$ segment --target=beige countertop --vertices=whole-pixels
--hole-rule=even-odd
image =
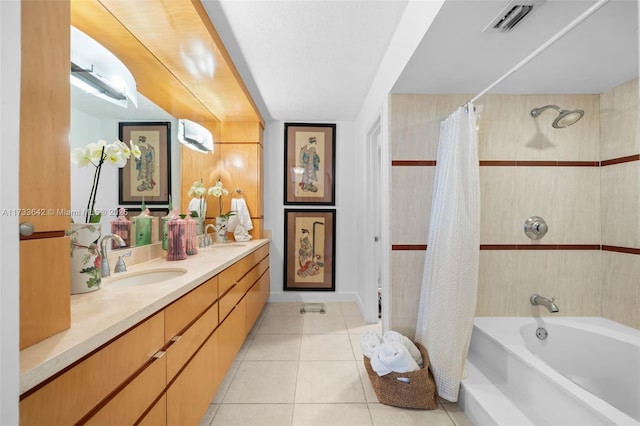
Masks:
[[[233,242],[225,244],[218,244],[199,250],[198,254],[181,261],[168,261],[162,257],[129,266],[127,272],[103,279],[101,290],[71,296],[71,324],[70,328],[25,349],[20,352],[20,393],[22,394],[138,323],[158,311],[253,251],[270,242],[267,238],[245,242]],[[187,271],[184,275],[158,283],[139,286],[124,286],[112,285],[116,279],[143,271],[169,268],[181,268]]]

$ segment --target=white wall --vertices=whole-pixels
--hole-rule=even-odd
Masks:
[[[382,119],[383,146],[388,150],[387,98],[394,84],[432,22],[444,1],[409,1],[392,41],[356,120],[337,122],[336,163],[336,207],[337,212],[336,247],[336,292],[283,292],[284,240],[284,207],[296,207],[283,204],[284,122],[267,122],[264,135],[265,213],[265,229],[272,231],[271,256],[271,301],[283,301],[324,302],[348,300],[357,302],[367,322],[374,322],[377,318],[377,286],[373,274],[373,259],[372,255],[373,233],[371,225],[370,195],[372,189],[368,181],[367,134],[378,117]],[[383,231],[381,245],[388,248],[385,258],[387,275],[390,250],[388,231]],[[382,179],[384,196],[382,204],[387,205],[388,170],[384,170]],[[385,152],[383,156],[383,165],[388,164],[389,155]],[[383,225],[389,221],[386,210],[383,214]]]
[[[336,201],[335,206],[312,206],[284,205],[284,122],[278,121],[266,122],[264,137],[264,201],[265,229],[271,231],[270,263],[271,301],[331,302],[340,301],[359,301],[357,291],[360,270],[353,260],[358,249],[356,235],[357,223],[364,212],[357,204],[357,179],[359,158],[363,154],[355,150],[357,146],[353,143],[353,122],[336,122],[336,166],[335,182]],[[284,208],[307,208],[336,209],[335,292],[296,291],[283,291],[284,268]]]
[[[360,309],[366,321],[373,322],[377,316],[377,286],[373,272],[373,239],[374,233],[371,214],[365,214],[371,203],[371,191],[379,189],[370,188],[369,180],[367,135],[378,118],[381,120],[382,156],[382,196],[381,203],[384,207],[382,214],[382,233],[380,237],[380,244],[384,249],[382,271],[383,293],[383,329],[389,328],[385,314],[390,309],[384,294],[389,293],[389,259],[391,250],[388,227],[389,221],[389,172],[390,162],[388,128],[388,96],[398,78],[442,6],[444,0],[432,1],[409,1],[395,34],[383,59],[369,91],[354,124],[354,151],[362,153],[358,160],[356,181],[352,183],[362,189],[356,192],[356,204],[363,212],[357,224],[358,248],[355,263],[359,272],[356,291],[360,299],[367,305]]]
[[[18,208],[18,184],[20,89],[20,1],[0,1],[0,71],[0,156],[1,160],[0,175],[0,211]],[[19,241],[17,216],[1,214],[0,220],[0,293],[0,425],[18,425],[19,364]]]

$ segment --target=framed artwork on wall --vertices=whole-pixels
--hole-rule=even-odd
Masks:
[[[285,141],[285,161],[284,204],[335,205],[335,160],[336,124],[325,124],[285,123],[284,137]]]
[[[314,210],[308,209],[285,209],[285,228],[284,291],[335,291],[335,273],[336,213],[335,209]]]
[[[139,159],[131,158],[124,167],[119,170],[119,204],[124,205],[140,205],[144,196],[144,202],[149,205],[168,204],[171,191],[170,137],[171,133],[171,122],[119,122],[119,139],[128,145],[132,141],[142,151]]]

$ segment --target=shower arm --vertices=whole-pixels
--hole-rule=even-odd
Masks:
[[[540,114],[548,109],[554,109],[561,113],[564,111],[559,107],[555,105],[547,105],[539,108],[535,108],[531,110],[531,116],[536,117],[540,116]]]
[[[521,68],[569,32],[574,28],[585,20],[603,6],[611,0],[600,0],[593,5],[562,29],[512,68],[485,89],[462,106],[474,103],[474,102]]]

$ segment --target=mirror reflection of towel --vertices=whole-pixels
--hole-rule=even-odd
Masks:
[[[243,198],[235,198],[231,200],[231,210],[235,212],[235,214],[229,217],[228,224],[228,231],[234,233],[234,239],[237,241],[247,241],[252,238],[247,232],[253,228],[251,219],[246,202]]]

